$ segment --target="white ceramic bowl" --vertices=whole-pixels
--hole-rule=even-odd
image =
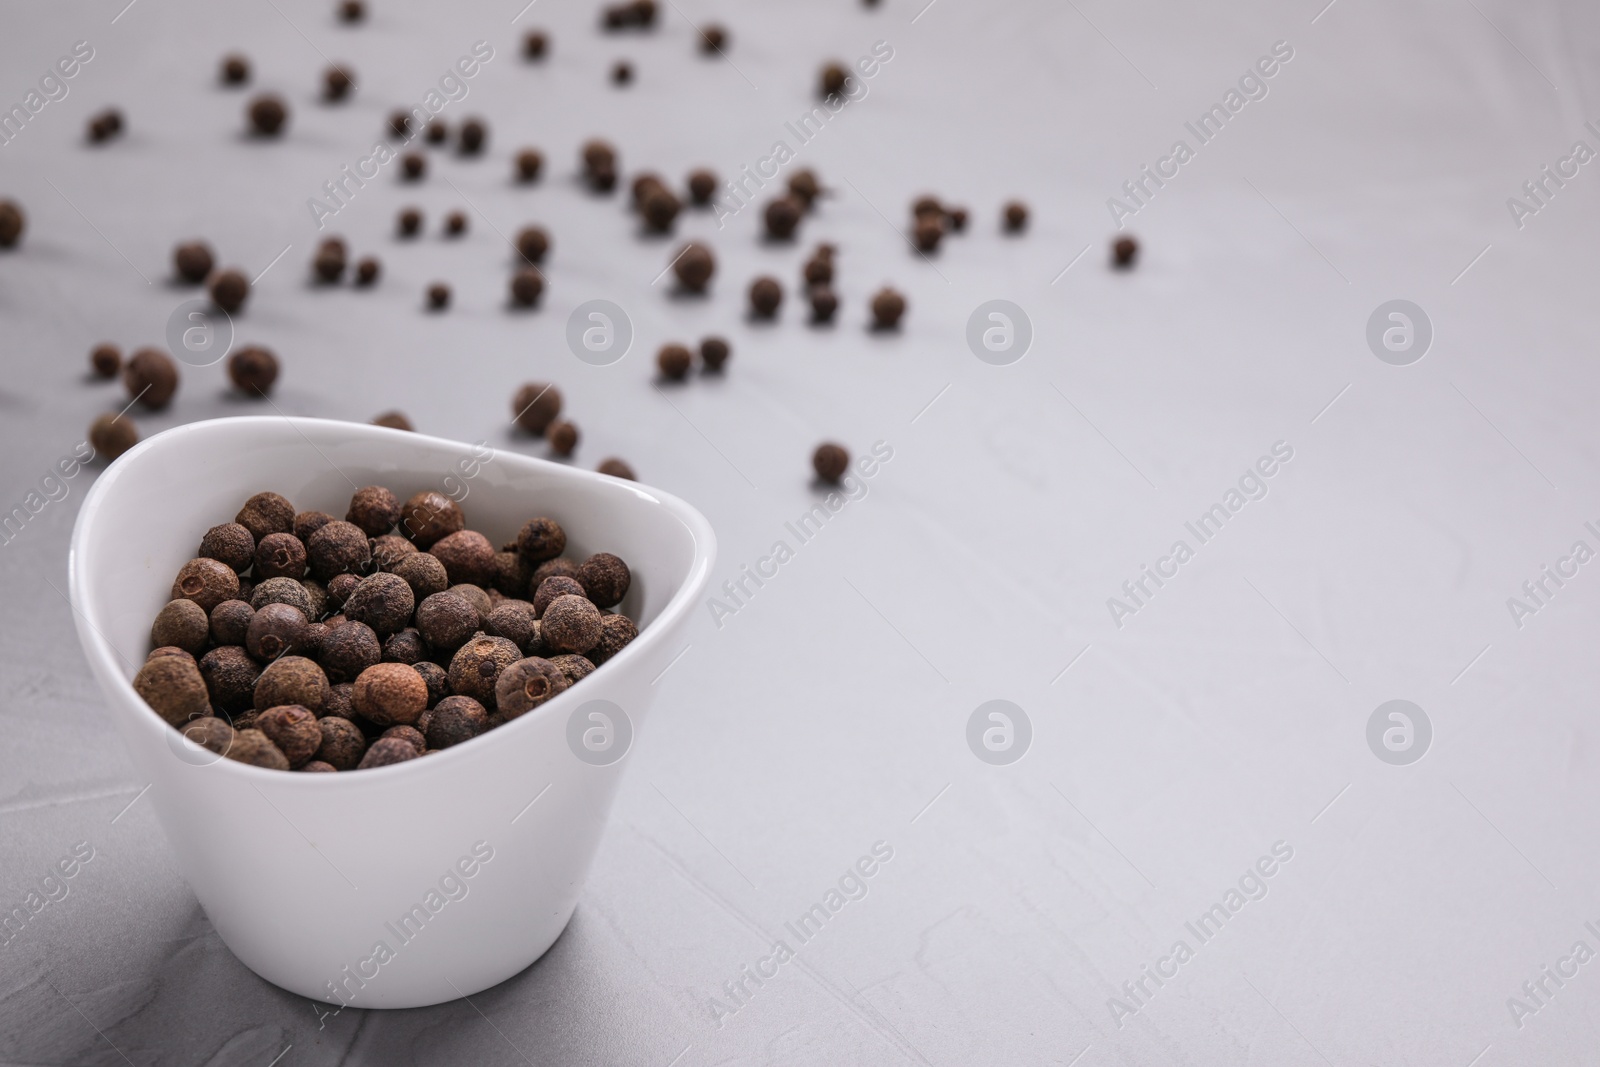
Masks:
[[[373,426],[301,418],[239,417],[197,423],[165,431],[115,460],[92,487],[77,518],[70,558],[71,600],[86,657],[189,883],[223,941],[248,967],[272,983],[310,998],[363,1007],[415,1007],[468,996],[520,972],[548,949],[571,917],[627,760],[625,736],[642,728],[657,677],[681,651],[689,612],[708,580],[716,543],[706,519],[682,501],[637,484],[501,451],[468,478],[459,464],[473,455],[469,445]],[[355,486],[386,485],[402,498],[425,488],[458,495],[470,526],[501,544],[536,514],[556,518],[569,533],[568,556],[614,551],[632,568],[632,588],[620,608],[641,625],[641,636],[591,676],[550,702],[472,742],[391,767],[335,774],[282,773],[217,758],[185,741],[138,698],[129,681],[148,653],[150,624],[206,528],[232,519],[247,497],[264,489],[284,494],[298,507],[343,515]],[[588,731],[588,748],[568,743]]]

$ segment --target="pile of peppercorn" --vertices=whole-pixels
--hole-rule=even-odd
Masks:
[[[388,488],[372,486],[356,491],[343,521],[321,511],[300,511],[276,492],[257,493],[231,521],[206,530],[195,558],[183,565],[151,629],[153,650],[133,681],[134,688],[157,714],[197,745],[240,762],[282,770],[326,772],[386,766],[469,740],[539,706],[584,678],[638,636],[634,621],[612,610],[627,594],[632,576],[624,560],[605,552],[580,560],[564,557],[567,536],[555,519],[533,518],[499,551],[485,535],[467,528],[460,505],[440,492],[422,491],[402,503]]]

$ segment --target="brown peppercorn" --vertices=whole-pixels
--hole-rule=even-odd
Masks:
[[[248,82],[250,75],[250,65],[248,59],[243,55],[235,53],[224,56],[220,66],[220,78],[223,83],[229,85],[241,85]]]
[[[342,718],[348,720],[353,719],[355,715],[352,698],[353,684],[348,682],[332,685],[323,707],[319,711],[319,716]]]
[[[419,152],[408,152],[401,157],[402,176],[407,180],[412,181],[420,180],[426,173],[427,159],[425,155]]]
[[[549,658],[549,662],[560,670],[566,678],[570,687],[589,675],[595,670],[595,664],[584,656],[568,653],[553,656]]]
[[[514,643],[504,638],[485,635],[475,636],[460,648],[452,658],[448,671],[451,688],[455,694],[471,696],[489,709],[495,709],[496,681],[502,671],[523,656]]]
[[[535,618],[541,619],[552,602],[559,597],[570,595],[588,597],[585,587],[576,577],[552,576],[544,579],[535,589],[532,601],[532,607]]]
[[[512,401],[512,410],[515,423],[523,430],[534,436],[542,436],[551,422],[559,415],[562,405],[562,394],[555,385],[538,382],[528,382],[519,388]]]
[[[478,118],[468,118],[462,124],[459,135],[459,150],[462,155],[478,155],[484,148],[487,136],[487,128],[483,120]]]
[[[913,231],[913,241],[917,250],[925,254],[936,252],[944,234],[944,227],[942,216],[924,216],[917,219]]]
[[[342,67],[336,65],[327,67],[324,73],[324,98],[329,101],[339,101],[345,99],[348,95],[353,83],[349,73]]]
[[[154,649],[147,655],[147,660],[168,656],[179,658],[191,662],[195,662],[195,657],[185,650],[174,646],[162,646]]]
[[[964,232],[968,221],[968,212],[966,208],[957,207],[948,209],[946,217],[952,231],[958,233]]]
[[[1120,237],[1113,244],[1113,265],[1120,269],[1127,269],[1132,267],[1136,260],[1139,247],[1137,241],[1130,237]]]
[[[313,613],[313,606],[310,595],[304,586],[297,580],[285,577],[265,580],[259,583],[251,593],[250,602],[252,608],[258,612],[270,603],[286,604],[299,610],[309,619]]]
[[[412,206],[401,210],[397,216],[397,231],[401,237],[409,237],[417,235],[421,229],[423,219],[420,211]]]
[[[319,580],[328,581],[339,573],[363,573],[371,559],[370,544],[367,534],[359,527],[350,522],[333,520],[317,529],[306,543],[307,553],[312,575]]]
[[[234,269],[226,269],[214,275],[209,284],[209,295],[218,308],[230,314],[238,311],[245,303],[250,293],[250,283],[244,274]]]
[[[366,751],[356,769],[374,769],[418,758],[420,754],[410,742],[400,738],[378,738]]]
[[[440,311],[448,308],[451,297],[451,291],[449,285],[442,283],[432,283],[427,290],[427,305],[430,310]]]
[[[546,437],[554,454],[563,457],[570,457],[575,450],[580,438],[580,434],[576,424],[569,420],[558,420],[546,429]]]
[[[518,307],[532,307],[537,304],[544,287],[544,277],[535,269],[530,268],[516,271],[510,282],[510,293],[512,304]]]
[[[291,654],[277,658],[263,669],[254,688],[253,706],[258,713],[272,707],[285,704],[301,704],[315,713],[322,708],[330,691],[330,685],[322,668],[310,658]]]
[[[359,727],[345,717],[326,715],[315,721],[321,738],[314,757],[338,770],[349,770],[357,766],[366,750],[366,740]]]
[[[228,722],[214,715],[206,715],[180,725],[179,732],[190,742],[219,755],[226,755],[234,742],[234,730]]]
[[[445,231],[448,236],[455,237],[463,234],[467,231],[468,219],[464,212],[458,211],[453,211],[447,214],[445,221]]]
[[[553,519],[542,517],[530,520],[522,527],[517,540],[517,550],[522,557],[532,563],[539,563],[558,556],[565,550],[567,538],[561,526]]]
[[[394,110],[389,117],[389,129],[394,136],[402,138],[409,138],[411,129],[412,117],[411,112],[403,110]]]
[[[1027,206],[1019,201],[1010,201],[1003,207],[1003,228],[1005,232],[1014,234],[1022,232],[1026,227],[1030,215]]]
[[[447,671],[437,663],[426,660],[419,660],[410,665],[423,677],[428,689],[428,706],[431,708],[450,693]],[[417,729],[424,729],[421,724]],[[423,721],[419,717],[419,724]]]
[[[321,528],[334,520],[333,516],[325,512],[315,510],[299,511],[293,520],[292,533],[303,542],[308,542],[311,535]]]
[[[284,753],[291,767],[298,767],[311,759],[321,746],[323,737],[316,715],[301,705],[282,705],[263,710],[257,715],[255,726]]]
[[[183,281],[193,284],[202,284],[214,268],[214,258],[208,245],[201,241],[196,240],[178,244],[174,250],[174,265],[176,276]]]
[[[325,773],[336,772],[339,769],[324,761],[317,759],[313,759],[297,769],[301,773]]]
[[[169,599],[185,599],[192,600],[207,612],[224,600],[236,599],[239,591],[238,576],[232,568],[216,560],[200,557],[186,562],[178,573],[172,585]]]
[[[271,603],[255,612],[248,627],[244,644],[249,654],[259,662],[270,662],[292,651],[297,655],[308,656],[312,651],[307,636],[307,616],[297,608],[283,603]]]
[[[272,533],[261,539],[257,544],[254,560],[254,576],[258,579],[281,577],[289,577],[298,580],[304,577],[306,572],[306,550],[302,542],[291,533]]]
[[[211,641],[219,646],[244,644],[250,622],[254,616],[254,609],[245,601],[237,599],[220,602],[209,614],[208,630]]]
[[[691,201],[697,206],[706,206],[710,204],[718,184],[716,175],[708,169],[700,168],[690,172],[687,179],[687,184]]]
[[[619,614],[603,614],[601,639],[597,645],[585,654],[596,666],[603,664],[639,635],[638,627],[627,616]]]
[[[425,139],[429,145],[444,145],[449,139],[449,126],[444,120],[435,118],[429,122],[425,128]]]
[[[92,372],[95,376],[108,379],[115,377],[122,367],[122,356],[119,347],[109,343],[102,343],[91,349],[90,362]]]
[[[363,0],[341,0],[338,10],[340,19],[347,23],[354,23],[362,21],[365,17],[366,12]]]
[[[274,95],[266,94],[255,98],[248,107],[249,120],[254,133],[262,137],[276,137],[281,132],[288,117],[288,109],[282,99]]]
[[[92,422],[89,429],[89,442],[97,454],[112,461],[138,443],[138,431],[130,418],[114,413],[102,413]]]
[[[151,642],[156,647],[168,646],[179,647],[196,656],[203,650],[210,635],[210,623],[206,611],[193,601],[186,599],[175,599],[166,604],[157,615],[151,630]]]
[[[467,642],[480,628],[481,620],[475,608],[463,598],[453,593],[444,592],[434,594],[421,602],[416,609],[416,627],[431,649],[440,652],[453,652]]]
[[[680,251],[673,264],[673,268],[677,278],[683,289],[693,293],[704,293],[715,272],[715,260],[709,248],[697,242],[690,242]]]
[[[275,355],[268,349],[258,346],[247,346],[230,355],[227,368],[230,379],[237,389],[249,396],[264,396],[271,391],[279,372],[279,364]]]
[[[626,563],[615,554],[600,552],[590,556],[579,568],[578,579],[590,600],[599,607],[606,608],[615,606],[625,598],[631,583],[631,573]]]
[[[490,636],[502,637],[513,642],[525,655],[534,654],[542,648],[539,626],[534,607],[525,601],[505,599],[494,607],[483,624],[484,632]]]
[[[133,687],[152,709],[170,724],[175,725],[209,713],[209,693],[196,663],[190,658],[165,655],[147,660],[134,677]]]
[[[832,95],[843,93],[849,80],[849,74],[844,66],[836,62],[831,62],[824,66],[819,75],[819,85],[820,95],[825,98]]]
[[[608,192],[615,188],[617,177],[617,162],[615,150],[605,142],[597,140],[591,140],[584,145],[581,152],[586,178],[592,189],[598,192]]]
[[[530,263],[536,264],[542,261],[550,248],[550,239],[546,230],[538,226],[526,226],[518,233],[515,244],[519,254]]]
[[[236,572],[241,572],[249,568],[254,561],[255,539],[248,528],[235,521],[210,528],[203,537],[197,552],[198,557],[215,559],[229,566]]]
[[[400,532],[411,539],[419,548],[425,550],[444,537],[464,528],[464,518],[458,503],[437,491],[420,491],[408,499],[402,507],[399,520]]]
[[[379,739],[397,739],[409,744],[415,749],[418,755],[424,754],[427,747],[426,739],[418,729],[409,725],[397,725],[389,727],[383,733]]]
[[[940,201],[932,195],[925,195],[914,200],[911,208],[914,219],[920,220],[925,217],[942,217],[944,209]]]
[[[381,264],[375,257],[367,256],[358,261],[356,271],[356,285],[366,287],[375,284],[381,273]]]
[[[524,57],[530,60],[542,59],[548,52],[549,42],[547,34],[541,31],[530,31],[525,35],[523,51]]]
[[[426,683],[412,667],[402,663],[386,662],[367,667],[356,679],[352,693],[355,711],[374,724],[383,727],[399,724],[408,725],[414,723],[427,706],[428,692]]]
[[[487,730],[488,714],[482,704],[470,697],[461,695],[452,695],[444,698],[433,708],[424,733],[428,746],[435,749],[441,749],[470,740]]]
[[[225,754],[226,758],[250,765],[269,769],[286,771],[290,769],[289,759],[261,730],[251,728],[236,731],[231,745]]]
[[[387,572],[379,572],[364,578],[346,600],[342,610],[347,619],[368,624],[379,636],[386,636],[404,628],[410,620],[416,605],[410,586],[401,578]]]
[[[712,373],[720,373],[731,353],[730,345],[725,339],[715,336],[710,336],[702,339],[699,348],[700,355],[705,371]]]
[[[415,628],[408,627],[384,639],[383,645],[383,662],[392,662],[413,665],[426,659],[429,651],[425,642]]]
[[[353,494],[345,519],[360,528],[367,536],[376,538],[388,533],[400,519],[401,504],[393,492],[383,486],[368,486],[359,489]]]
[[[516,718],[532,710],[567,689],[570,683],[560,668],[542,657],[527,657],[508,665],[501,673],[495,687],[495,709],[508,720]]]
[[[809,169],[802,169],[791,176],[788,183],[789,193],[803,210],[809,211],[823,192],[820,182],[815,172]]]
[[[709,55],[719,54],[724,51],[728,43],[728,34],[725,28],[718,24],[709,24],[700,29],[700,45],[702,53]]]
[[[896,329],[906,309],[906,299],[895,290],[886,287],[878,292],[873,299],[871,305],[875,329],[883,331]]]
[[[663,186],[648,190],[640,204],[640,212],[648,230],[657,233],[669,233],[682,205],[678,198]]]
[[[614,85],[623,86],[630,84],[633,79],[633,67],[627,60],[619,60],[613,64],[611,71],[611,80]]]
[[[751,285],[749,291],[749,303],[752,317],[759,319],[769,319],[774,318],[782,302],[782,288],[777,280],[769,276],[763,276],[757,278]]]
[[[377,570],[391,571],[403,559],[419,552],[416,546],[400,534],[385,534],[371,539],[372,562]]]
[[[18,242],[25,228],[26,218],[19,205],[10,200],[0,200],[0,248],[11,248]]]
[[[599,642],[601,633],[601,615],[595,604],[585,597],[570,594],[556,597],[541,614],[541,636],[548,647],[554,651],[582,653],[587,652]]]
[[[610,457],[605,459],[598,465],[597,472],[630,481],[636,481],[637,477],[632,467],[620,458]]]
[[[274,492],[263,492],[250,496],[234,519],[235,523],[244,526],[257,541],[271,533],[292,533],[296,510],[286,498]]]
[[[814,255],[803,267],[803,276],[806,283],[811,286],[826,286],[832,283],[834,276],[834,266],[831,258],[818,255]]]
[[[455,594],[466,600],[478,613],[480,620],[486,620],[495,605],[495,600],[483,589],[475,584],[467,583],[458,583],[448,587],[447,591]]]
[[[375,416],[371,421],[372,425],[403,431],[412,431],[413,427],[408,417],[399,411],[390,411]]]
[[[501,550],[495,553],[492,577],[490,583],[492,589],[507,597],[521,597],[525,596],[534,571],[534,565],[520,556],[515,549],[515,541],[508,546],[503,546]]]
[[[829,286],[816,286],[811,289],[809,296],[813,323],[826,323],[831,322],[837,312],[839,301],[836,293]]]
[[[783,241],[792,240],[802,216],[803,206],[793,197],[784,196],[775,199],[768,203],[764,213],[764,221],[768,237],[774,240]]]
[[[576,580],[579,572],[580,561],[562,557],[547,559],[535,568],[532,575],[531,584],[524,589],[530,600],[545,580],[551,577],[559,576]]]
[[[519,151],[515,159],[517,177],[521,182],[528,183],[537,181],[542,169],[543,158],[541,153],[533,148],[525,148]]]
[[[227,645],[210,650],[199,660],[198,667],[208,691],[211,703],[233,718],[235,727],[244,728],[238,720],[241,713],[249,712],[253,715],[254,694],[262,669],[242,645]]]
[[[362,622],[348,620],[345,624],[329,629],[320,642],[319,661],[332,683],[353,682],[365,669],[382,661],[382,646],[374,630]]]
[[[658,353],[657,364],[661,377],[669,381],[683,381],[688,375],[692,366],[692,354],[688,348],[679,344],[673,343],[662,346]]]
[[[123,120],[120,112],[114,108],[110,108],[103,111],[91,118],[88,127],[88,139],[93,143],[101,143],[115,136],[121,132],[123,127]]]
[[[129,396],[150,410],[162,410],[169,404],[179,385],[178,366],[168,354],[156,348],[143,348],[136,351],[129,360],[123,372],[123,382]]]
[[[813,455],[812,464],[818,478],[827,483],[837,484],[849,466],[850,459],[848,451],[841,446],[831,442],[825,442],[817,447]]]
[[[449,578],[443,563],[430,553],[418,552],[402,558],[388,568],[390,572],[404,580],[412,589],[414,598],[419,604],[429,596],[445,591],[449,586]]]

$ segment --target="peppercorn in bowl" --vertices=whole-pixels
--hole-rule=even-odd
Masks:
[[[517,973],[548,949],[570,918],[630,751],[647,718],[656,678],[683,649],[689,614],[707,581],[716,545],[707,521],[684,502],[635,483],[510,453],[370,425],[254,416],[190,424],[159,434],[118,458],[86,496],[72,539],[71,598],[84,652],[184,873],[222,939],[249,968],[280,987],[335,1005],[411,1008],[467,996]]]

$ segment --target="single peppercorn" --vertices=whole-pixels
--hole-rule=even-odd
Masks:
[[[373,769],[419,758],[419,754],[413,745],[400,738],[378,738],[365,752],[356,769]]]
[[[136,692],[159,716],[176,727],[186,721],[209,713],[209,694],[198,667],[192,658],[181,658],[169,655],[151,658],[137,672],[132,683]]]
[[[286,604],[299,610],[309,619],[312,614],[312,605],[309,593],[299,581],[289,578],[275,578],[261,581],[251,593],[250,602],[253,609],[259,612],[268,604]]]
[[[685,245],[673,262],[673,269],[682,288],[691,293],[704,293],[715,271],[715,260],[710,250],[696,241]]]
[[[490,636],[502,637],[513,642],[525,654],[532,654],[542,647],[542,640],[534,608],[525,601],[506,599],[495,606],[484,623],[484,632]]]
[[[1005,232],[1014,234],[1022,232],[1026,227],[1030,215],[1027,206],[1019,201],[1010,201],[1003,207],[1003,228]]]
[[[221,602],[211,610],[208,621],[208,630],[211,641],[219,646],[244,644],[250,622],[255,614],[254,609],[245,601],[236,599]]]
[[[834,276],[834,267],[831,258],[815,255],[803,266],[803,277],[806,283],[811,286],[827,286],[832,283]]]
[[[549,442],[553,454],[564,457],[570,457],[575,450],[580,438],[580,434],[576,424],[569,420],[559,420],[547,428],[546,437]]]
[[[1120,269],[1127,269],[1132,267],[1136,260],[1139,246],[1136,240],[1130,237],[1121,237],[1113,243],[1113,265]]]
[[[173,257],[176,277],[189,284],[201,284],[209,276],[214,266],[214,258],[210,249],[204,242],[196,240],[180,243],[175,247]]]
[[[429,596],[446,590],[449,585],[449,579],[443,563],[430,553],[418,552],[396,561],[389,570],[412,588],[414,598],[419,604]]]
[[[485,620],[494,607],[494,600],[487,592],[475,584],[467,583],[460,583],[449,586],[446,591],[460,596],[473,606],[478,613],[480,620]]]
[[[397,411],[388,411],[375,416],[371,421],[372,425],[403,431],[413,431],[413,425],[404,413]]]
[[[550,657],[549,662],[563,673],[570,687],[589,675],[595,670],[595,664],[583,655],[567,653]]]
[[[615,606],[624,599],[631,584],[631,571],[621,558],[611,553],[601,552],[592,555],[580,565],[577,578],[591,601],[599,607],[606,608]]]
[[[452,693],[473,697],[488,709],[495,708],[495,687],[497,678],[504,669],[521,658],[521,652],[514,643],[504,638],[482,634],[474,636],[452,656],[448,671]]]
[[[401,237],[409,237],[417,235],[420,231],[423,219],[420,210],[409,207],[401,210],[397,216],[397,231]]]
[[[319,715],[325,717],[335,717],[351,720],[355,715],[352,698],[353,684],[348,682],[332,685],[323,707],[319,711]]]
[[[88,439],[96,454],[104,456],[108,460],[115,459],[138,443],[139,438],[137,429],[132,420],[123,415],[112,413],[103,413],[95,418],[89,428]]]
[[[299,767],[298,771],[302,773],[325,773],[335,772],[339,769],[320,759],[314,759]]]
[[[402,505],[399,521],[400,534],[408,537],[420,548],[425,550],[444,537],[464,528],[464,518],[458,503],[437,491],[424,491],[417,492]]]
[[[878,292],[873,299],[871,305],[875,329],[883,331],[892,330],[897,327],[906,309],[906,299],[895,290],[886,287]]]
[[[395,725],[386,729],[379,739],[395,739],[403,741],[411,745],[416,751],[419,756],[426,751],[427,745],[426,739],[418,729],[409,725]]]
[[[709,55],[715,55],[723,52],[728,44],[729,37],[725,28],[717,24],[708,24],[700,30],[700,45],[702,53]]]
[[[333,64],[324,71],[324,87],[323,94],[325,99],[331,102],[341,101],[347,97],[353,85],[353,81],[346,69]]]
[[[121,114],[115,107],[103,111],[92,117],[88,125],[88,139],[93,143],[101,143],[117,135],[122,131],[123,123]]]
[[[537,181],[542,170],[543,158],[541,153],[537,149],[531,148],[520,149],[515,158],[516,173],[519,181],[526,183],[531,183]]]
[[[532,601],[532,607],[535,618],[541,619],[553,601],[559,597],[569,595],[587,597],[587,591],[584,585],[575,577],[557,575],[546,578],[536,587]]]
[[[601,615],[595,604],[585,597],[570,594],[556,597],[541,614],[541,637],[553,651],[582,653],[586,652],[599,642],[601,633]]]
[[[249,529],[237,522],[230,522],[210,528],[203,537],[196,556],[215,559],[229,566],[236,572],[242,572],[253,564],[256,541]]]
[[[187,740],[196,745],[219,755],[226,755],[234,742],[234,731],[230,724],[215,715],[206,715],[182,724],[178,730]]]
[[[198,667],[208,691],[211,703],[234,719],[234,726],[242,728],[237,717],[242,713],[253,711],[254,692],[263,669],[241,644],[223,646],[210,650],[199,660]]]
[[[730,344],[724,339],[717,336],[709,336],[701,340],[699,347],[700,356],[705,370],[711,373],[717,373],[721,372],[731,353]]]
[[[751,317],[758,319],[770,319],[776,316],[782,300],[782,288],[777,280],[768,276],[757,277],[750,287],[749,298]]]
[[[209,295],[218,308],[230,314],[239,311],[248,298],[250,291],[250,283],[244,274],[234,269],[226,269],[213,276],[209,284]]]
[[[546,579],[558,576],[577,580],[581,562],[565,557],[557,557],[540,562],[533,572],[530,585],[524,588],[524,592],[531,598]]]
[[[480,618],[473,606],[460,596],[447,592],[433,594],[421,602],[416,609],[416,627],[430,648],[438,652],[453,652],[467,642],[480,628]]]
[[[264,139],[279,136],[288,117],[288,108],[281,98],[269,94],[256,97],[249,106],[248,115],[253,132]]]
[[[254,575],[257,579],[288,577],[298,580],[304,577],[306,570],[306,551],[302,542],[291,533],[273,533],[262,538],[257,544],[254,557]]]
[[[311,652],[307,631],[307,616],[297,608],[283,603],[270,603],[255,612],[248,626],[244,643],[247,652],[257,661],[269,662],[291,652],[307,657]]]
[[[687,179],[687,184],[691,200],[696,206],[706,206],[710,205],[718,183],[716,175],[708,169],[701,168],[691,171]]]
[[[236,730],[232,743],[224,756],[229,759],[249,765],[276,770],[290,771],[290,763],[285,754],[260,730],[253,728]]]
[[[333,715],[326,715],[316,720],[319,736],[319,743],[315,753],[315,759],[323,762],[338,770],[349,770],[357,766],[366,750],[366,740],[359,727],[346,718]]]
[[[791,176],[788,182],[789,194],[803,210],[809,211],[823,192],[819,178],[813,170],[802,169]]]
[[[764,219],[767,235],[771,240],[782,241],[792,240],[802,216],[802,208],[799,202],[793,198],[786,196],[773,199],[767,206],[764,213]]]
[[[596,666],[603,664],[639,635],[638,627],[627,616],[619,614],[602,614],[602,631],[600,640],[595,647],[585,654]]]
[[[386,662],[368,667],[355,679],[352,698],[356,712],[374,724],[383,727],[399,724],[410,725],[426,709],[428,693],[426,683],[412,667],[402,663]]]
[[[90,354],[90,363],[92,372],[95,376],[108,379],[115,377],[122,367],[122,356],[119,347],[109,343],[95,345]]]
[[[389,117],[388,126],[391,133],[396,137],[409,138],[411,131],[412,116],[410,112],[402,110],[394,110]]]
[[[615,150],[604,141],[592,140],[584,144],[581,152],[586,180],[594,190],[602,193],[611,191],[615,186],[617,178],[617,160]]]
[[[848,72],[844,66],[836,62],[832,62],[825,65],[819,73],[819,85],[820,95],[824,98],[844,92],[849,80]]]
[[[812,464],[818,478],[827,483],[837,484],[848,468],[850,459],[848,451],[841,446],[831,442],[825,442],[817,447],[812,458]]]
[[[347,572],[336,575],[328,581],[326,587],[329,603],[336,608],[341,607],[349,595],[360,582],[361,576],[352,573]]]
[[[338,574],[363,572],[371,560],[370,544],[367,534],[359,527],[350,522],[333,520],[317,529],[306,543],[308,558],[312,575],[321,581],[328,581]]]
[[[688,375],[692,365],[692,355],[689,349],[681,344],[672,343],[660,347],[657,358],[657,367],[662,378],[669,381],[683,381]]]
[[[271,391],[279,372],[279,364],[275,355],[268,349],[258,346],[247,346],[230,355],[227,368],[230,379],[237,389],[249,396],[262,397]]]
[[[559,389],[551,383],[530,382],[520,386],[512,400],[513,420],[520,428],[534,436],[542,436],[561,411],[563,398]]]
[[[620,86],[630,85],[634,77],[632,64],[625,60],[619,60],[613,64],[610,77],[613,84]]]
[[[450,694],[447,672],[437,663],[427,660],[419,660],[411,665],[423,679],[428,688],[428,705],[431,709],[438,701]],[[424,728],[419,725],[418,729]]]
[[[239,590],[237,574],[232,568],[216,560],[201,557],[189,560],[181,567],[172,585],[169,599],[191,599],[207,612],[224,600],[236,599]]]
[[[347,23],[354,23],[362,21],[365,17],[366,12],[363,0],[342,0],[338,8],[339,16],[341,20]]]
[[[812,288],[809,295],[813,323],[826,323],[831,322],[837,312],[839,301],[837,295],[831,287],[824,285],[820,285]]]
[[[445,224],[445,232],[447,236],[455,237],[460,236],[466,232],[468,223],[467,217],[463,211],[453,211],[446,215]]]
[[[320,748],[323,738],[316,715],[301,705],[281,705],[264,710],[257,715],[255,727],[268,737],[284,754],[292,768],[300,766],[311,759]]]
[[[170,403],[179,386],[179,374],[176,362],[163,351],[153,348],[143,348],[135,351],[123,370],[123,382],[130,399],[151,410],[162,410]]]
[[[536,264],[542,261],[550,248],[550,239],[546,230],[536,225],[524,227],[518,234],[515,243],[519,255],[530,264]]]
[[[20,240],[25,228],[25,216],[19,205],[10,200],[0,200],[0,248],[11,248]]]
[[[248,499],[235,517],[235,523],[244,526],[257,541],[271,533],[292,533],[296,510],[288,500],[279,494],[267,491],[255,494]]]
[[[443,145],[449,140],[449,128],[448,123],[441,119],[432,119],[425,128],[425,137],[428,145]]]
[[[429,309],[437,311],[446,309],[449,305],[451,297],[451,288],[445,283],[433,283],[427,290],[427,302]]]
[[[373,629],[362,622],[348,620],[342,625],[329,629],[320,642],[319,661],[332,683],[352,682],[367,668],[381,662],[383,657],[382,645]]]
[[[664,187],[656,187],[647,191],[640,204],[640,212],[647,229],[656,233],[670,233],[674,222],[682,207],[681,202],[672,192]]]
[[[508,665],[498,678],[495,689],[495,709],[507,719],[514,719],[532,710],[565,690],[570,683],[560,668],[542,657],[527,657]]]
[[[968,212],[966,208],[956,207],[947,210],[946,217],[952,231],[958,233],[964,232],[968,221]]]
[[[605,459],[598,465],[597,472],[630,481],[636,481],[637,477],[632,467],[620,458],[610,457]]]
[[[425,660],[429,653],[428,647],[418,631],[412,627],[408,627],[384,639],[383,645],[383,662],[393,662],[412,665]]]
[[[510,282],[510,293],[512,304],[518,307],[532,307],[537,304],[544,286],[543,276],[535,269],[530,268],[516,271]]]
[[[936,252],[944,234],[944,227],[942,216],[923,216],[916,221],[913,231],[913,242],[918,251],[925,254]]]
[[[292,533],[303,542],[308,542],[312,534],[334,520],[333,516],[325,512],[312,510],[297,512],[294,518],[292,528]]]
[[[402,174],[405,179],[411,181],[418,181],[425,175],[427,164],[426,156],[419,152],[409,152],[402,156],[401,162]]]
[[[243,55],[235,53],[224,56],[220,66],[220,80],[227,85],[242,85],[248,82],[250,75],[250,67],[248,59]]]
[[[488,713],[480,702],[468,696],[452,695],[440,700],[433,709],[424,732],[427,744],[433,749],[441,749],[470,740],[487,730]]]
[[[418,553],[417,547],[404,537],[398,534],[385,534],[372,539],[371,546],[373,565],[379,570],[393,571],[395,565],[408,556]]]
[[[531,520],[522,527],[517,540],[517,550],[522,557],[532,563],[539,563],[558,556],[565,550],[567,539],[564,530],[555,520],[543,516]]]
[[[547,34],[541,31],[529,31],[524,38],[523,55],[530,60],[541,59],[547,54],[549,43]]]
[[[462,155],[477,155],[483,150],[487,136],[487,128],[485,122],[478,118],[468,118],[461,125],[459,136],[459,150]]]
[[[361,259],[357,264],[355,281],[358,286],[365,287],[370,286],[376,282],[380,275],[381,269],[379,261],[374,257],[368,256]]]
[[[151,628],[151,640],[154,647],[168,646],[179,647],[196,656],[203,650],[210,635],[210,622],[206,610],[193,601],[186,599],[175,599],[167,603],[156,616]]]
[[[147,661],[165,656],[171,656],[191,662],[195,662],[195,656],[183,649],[172,646],[164,646],[152,649],[147,657]]]
[[[349,620],[366,623],[380,636],[386,636],[405,628],[416,606],[410,586],[402,578],[384,571],[365,577],[345,601],[342,612]]]
[[[345,519],[358,527],[367,535],[374,538],[387,534],[400,519],[401,504],[393,492],[383,486],[368,486],[359,489],[353,494]]]
[[[515,541],[508,546],[503,546],[494,556],[494,572],[491,582],[492,588],[507,597],[521,597],[525,595],[534,571],[534,565],[520,556],[515,549]]]

